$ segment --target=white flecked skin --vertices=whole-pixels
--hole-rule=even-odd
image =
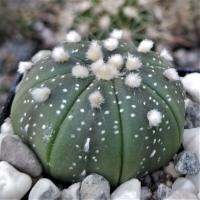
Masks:
[[[166,69],[172,68],[171,64],[153,52],[146,48],[144,52],[140,52],[131,44],[123,43],[114,38],[119,43],[115,48],[112,42],[105,46],[105,41],[70,43],[66,43],[61,46],[62,52],[68,52],[68,60],[64,62],[57,61],[52,55],[37,62],[22,80],[12,106],[11,117],[15,133],[31,146],[41,161],[46,172],[58,179],[73,182],[78,181],[89,173],[94,172],[105,176],[112,185],[117,185],[139,174],[143,175],[166,164],[178,149],[180,145],[184,122],[184,93],[180,81],[171,81],[162,74]],[[30,92],[35,88],[42,88],[47,87],[52,91],[47,99],[41,102],[35,101]],[[86,67],[89,72],[88,76],[84,78],[79,77],[71,71],[77,64]],[[141,63],[140,68],[134,64],[134,71],[126,68],[127,59],[129,54],[138,58]],[[148,119],[147,113],[154,109],[160,112],[162,119],[155,117]],[[121,56],[116,58],[109,64],[109,59],[116,54]],[[122,66],[118,67],[122,63],[121,57],[123,61]],[[151,127],[150,122],[155,125]]]

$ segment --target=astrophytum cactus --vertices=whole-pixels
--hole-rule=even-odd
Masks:
[[[78,181],[91,172],[95,172],[104,176],[114,185],[124,182],[132,177],[142,175],[162,166],[171,159],[180,146],[184,122],[184,93],[178,75],[171,65],[164,57],[168,58],[164,52],[161,56],[151,51],[153,44],[150,40],[143,40],[137,48],[132,44],[123,43],[114,38],[109,38],[103,41],[84,42],[80,41],[70,41],[53,49],[51,53],[42,58],[42,56],[34,62],[21,62],[19,70],[23,72],[24,76],[19,86],[12,106],[11,117],[14,130],[35,152],[47,173],[53,177],[66,182]]]

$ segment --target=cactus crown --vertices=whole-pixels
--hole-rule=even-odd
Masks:
[[[146,173],[162,166],[170,159],[180,146],[184,120],[184,93],[177,74],[169,62],[151,50],[153,43],[148,40],[143,41],[136,49],[133,44],[120,43],[116,38],[110,38],[104,41],[80,42],[71,41],[55,48],[48,56],[35,62],[31,70],[26,73],[18,89],[12,106],[11,117],[15,132],[23,138],[26,143],[31,146],[40,159],[46,171],[54,177],[64,181],[77,181],[87,174],[93,172],[101,174],[108,178],[114,186],[132,177]]]

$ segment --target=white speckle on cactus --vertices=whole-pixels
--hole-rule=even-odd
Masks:
[[[115,38],[110,38],[106,39],[103,43],[104,47],[108,50],[111,51],[115,50],[118,46],[119,45],[119,41]]]
[[[66,41],[70,43],[74,43],[79,42],[81,41],[81,37],[79,33],[73,30],[69,31],[66,35]]]
[[[138,74],[132,73],[131,73],[127,75],[125,79],[125,84],[130,87],[132,88],[136,88],[140,86],[141,84],[142,79],[141,78]]]
[[[106,80],[110,80],[116,77],[118,77],[119,73],[115,66],[112,66],[114,65],[104,63],[104,61],[103,60],[99,60],[97,61],[92,64],[91,65],[91,69],[94,74],[99,81],[101,79]]]
[[[142,65],[141,60],[137,57],[132,56],[134,55],[128,54],[126,65],[126,68],[129,70],[136,70],[142,67]]]
[[[69,55],[67,51],[64,51],[66,50],[62,47],[56,47],[52,50],[52,54],[51,55],[54,61],[57,62],[62,62],[60,63],[67,61],[69,59]]]
[[[96,61],[102,58],[103,56],[102,52],[101,47],[98,43],[97,41],[92,41],[87,52],[86,53],[86,57],[91,60],[94,61]]]
[[[84,78],[88,77],[89,73],[89,70],[85,67],[81,65],[77,64],[79,65],[74,66],[72,69],[72,75],[77,78]]]
[[[163,49],[160,54],[160,56],[169,61],[173,61],[173,57],[172,57],[167,49]]]
[[[40,102],[44,102],[49,98],[51,91],[48,87],[42,87],[40,88],[36,88],[31,91],[32,98],[37,102],[42,103]]]
[[[84,150],[85,152],[89,152],[90,144],[90,140],[92,139],[88,138],[87,138],[84,146]]]
[[[18,66],[18,71],[20,74],[24,74],[25,73],[32,68],[33,64],[32,62],[23,62],[21,61]]]
[[[150,157],[150,158],[154,157],[155,153],[156,155],[156,150],[155,149],[151,152]]]
[[[162,115],[161,112],[157,111],[159,110],[153,109],[147,113],[147,118],[149,122],[149,124],[152,128],[152,126],[157,126],[161,123],[162,119]]]
[[[123,31],[119,29],[115,29],[110,33],[110,37],[118,39],[121,39],[123,34]]]
[[[111,56],[108,60],[108,64],[110,64],[114,66],[118,69],[122,67],[123,63],[123,59],[122,55],[118,54],[113,54],[115,55],[111,55]]]
[[[180,78],[177,72],[174,68],[169,68],[167,69],[163,72],[163,75],[168,79],[172,81],[176,81],[180,79]]]
[[[104,101],[104,99],[101,93],[97,90],[93,92],[89,95],[89,101],[91,105],[92,108],[100,108],[101,105]]]
[[[146,53],[150,51],[152,49],[153,45],[154,44],[152,40],[144,39],[146,40],[141,41],[138,47],[138,52]]]

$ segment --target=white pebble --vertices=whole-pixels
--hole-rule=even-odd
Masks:
[[[181,79],[182,81],[183,86],[186,91],[193,100],[200,104],[200,73],[192,73],[187,75]]]
[[[171,68],[167,68],[169,69],[166,69],[163,73],[164,76],[168,79],[172,81],[176,81],[180,79],[178,74],[176,70],[177,69]]]
[[[176,190],[176,191],[172,193],[169,197],[168,197],[163,200],[198,200],[197,196],[194,194],[190,192],[183,190]]]
[[[92,108],[100,108],[101,105],[104,101],[104,99],[101,93],[97,90],[93,92],[89,95],[89,101]]]
[[[131,73],[127,75],[125,79],[125,84],[130,87],[132,88],[136,88],[140,86],[141,84],[142,79],[141,78],[138,74]]]
[[[21,61],[18,66],[18,71],[20,74],[24,74],[25,73],[32,68],[33,64],[32,62],[23,62]]]
[[[136,70],[142,67],[142,65],[141,60],[137,57],[132,56],[134,55],[128,54],[126,65],[126,68],[129,70]]]
[[[103,43],[104,47],[109,51],[113,51],[114,50],[118,47],[119,43],[119,41],[115,38],[110,38],[106,39]]]
[[[154,44],[152,40],[144,39],[146,40],[141,41],[138,47],[138,52],[146,53],[150,51],[152,49],[153,45]]]
[[[85,78],[89,76],[89,72],[88,68],[78,64],[79,65],[74,66],[72,69],[72,75],[77,78]]]
[[[14,132],[11,122],[11,119],[9,118],[7,118],[1,126],[1,130],[0,133],[3,134],[13,134]]]
[[[180,176],[180,174],[175,170],[175,166],[173,162],[169,162],[169,164],[164,168],[164,172],[170,175],[174,178],[176,178]]]
[[[56,47],[52,50],[52,54],[51,55],[54,61],[57,62],[61,63],[67,61],[69,59],[69,55],[67,51],[62,47]]]
[[[161,123],[162,119],[162,115],[161,112],[157,111],[159,110],[154,109],[150,110],[147,114],[147,118],[149,122],[149,124],[152,128],[152,126],[157,126]]]
[[[141,184],[139,180],[137,179],[132,179],[122,184],[113,192],[111,196],[111,200],[140,200],[141,192]]]
[[[66,35],[66,41],[70,43],[76,43],[81,41],[81,37],[79,33],[73,30],[69,31]]]
[[[49,97],[51,93],[51,90],[47,87],[43,87],[39,88],[36,88],[31,91],[32,98],[37,102],[42,103],[40,102],[45,102]]]
[[[32,184],[32,180],[31,180],[30,176],[20,172],[8,163],[4,161],[1,161],[0,164],[0,199],[8,199],[14,199],[12,200],[20,199],[27,193],[30,188]]]

